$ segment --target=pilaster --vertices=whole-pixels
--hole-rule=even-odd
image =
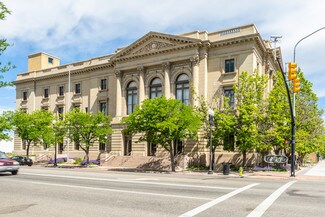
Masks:
[[[138,89],[139,93],[139,104],[140,106],[142,102],[145,98],[145,93],[144,78],[144,71],[145,71],[143,66],[139,66],[138,65],[137,70],[139,74],[139,91]]]
[[[171,98],[170,97],[170,91],[171,93],[170,88],[170,62],[166,62],[162,64],[162,66],[164,74],[164,94],[167,99]]]
[[[191,58],[190,59],[192,67],[192,71],[193,85],[194,94],[196,94],[196,96],[199,96],[199,56],[197,55]],[[193,97],[193,103],[194,105],[198,105],[197,97]]]

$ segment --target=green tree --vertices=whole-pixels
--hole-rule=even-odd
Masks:
[[[195,138],[201,125],[200,115],[195,112],[192,106],[187,106],[180,101],[175,99],[167,99],[165,97],[150,99],[142,101],[141,107],[137,107],[134,112],[124,119],[123,118],[123,123],[128,124],[125,133],[129,135],[133,135],[137,133],[142,133],[142,135],[139,139],[139,141],[146,141],[155,144],[160,144],[163,148],[169,152],[171,161],[171,171],[175,172],[174,149],[175,149],[173,141],[183,141],[187,138]]]
[[[16,68],[10,62],[4,65],[3,66],[1,61],[0,64],[0,88],[6,86],[12,86],[12,83],[4,81],[3,82],[4,77],[1,74],[6,72],[10,70],[12,68]],[[6,17],[6,16],[10,14],[10,12],[6,6],[1,2],[0,3],[0,20],[4,20]],[[10,44],[8,43],[6,39],[0,39],[0,57]]]
[[[307,154],[313,153],[317,151],[319,145],[321,145],[321,139],[325,133],[322,116],[324,111],[318,108],[318,99],[316,95],[312,90],[312,83],[307,80],[304,76],[303,72],[299,68],[297,75],[301,80],[301,91],[296,94],[296,150],[299,156],[298,159],[301,165]]]
[[[229,97],[223,96],[221,101],[220,98],[216,98],[212,99],[211,103],[207,102],[204,97],[198,97],[196,93],[191,93],[197,98],[195,99],[199,102],[197,106],[194,106],[194,108],[201,120],[201,126],[204,133],[204,138],[208,140],[206,147],[209,148],[210,146],[209,138],[210,136],[210,123],[208,115],[208,110],[213,108],[214,114],[214,120],[212,128],[212,162],[215,162],[215,152],[218,146],[223,146],[224,150],[230,151],[234,151],[234,129],[236,121],[235,112],[234,110],[228,102],[230,101]],[[219,107],[214,107],[210,105],[219,105]]]
[[[234,87],[235,94],[236,100],[236,122],[235,126],[236,144],[237,148],[242,152],[243,158],[243,166],[247,165],[246,164],[247,153],[254,150],[256,148],[261,146],[260,138],[259,133],[259,127],[263,119],[263,113],[264,101],[263,99],[265,91],[267,79],[264,75],[260,75],[256,72],[250,75],[246,72],[242,72],[239,76],[239,81]]]
[[[48,132],[48,128],[51,127],[53,118],[53,114],[47,111],[41,110],[36,110],[32,113],[26,113],[25,111],[19,110],[20,111],[13,112],[11,118],[12,124],[14,127],[14,129],[18,136],[22,139],[23,143],[26,143],[26,156],[29,157],[29,152],[31,144],[36,145],[40,142],[42,141],[42,135],[44,135],[46,131],[47,132]]]
[[[274,77],[274,83],[273,88],[270,92],[266,101],[266,105],[263,120],[260,126],[260,130],[261,142],[264,143],[265,150],[266,153],[273,148],[273,151],[278,155],[282,149],[286,152],[289,146],[286,141],[290,140],[291,136],[291,123],[290,110],[286,91],[285,86],[281,72],[277,72]],[[260,151],[263,153],[263,150]]]
[[[10,113],[6,112],[5,112],[1,115],[0,116],[0,141],[3,140],[10,140],[11,138],[9,134],[10,130],[12,130],[12,127],[10,123]]]
[[[95,142],[107,142],[107,136],[111,134],[112,130],[110,124],[110,120],[111,120],[110,116],[107,116],[100,112],[96,114],[83,112],[78,109],[74,109],[66,114],[64,120],[66,125],[69,129],[70,135],[68,135],[71,140],[80,145],[79,147],[85,152],[87,164],[89,163],[89,153],[90,147],[92,147]]]

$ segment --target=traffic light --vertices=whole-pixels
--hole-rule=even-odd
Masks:
[[[288,67],[288,79],[290,80],[294,80],[296,78],[296,74],[297,70],[296,71],[297,64],[293,62],[289,62]]]
[[[295,78],[293,81],[293,92],[296,93],[300,91],[300,78]]]

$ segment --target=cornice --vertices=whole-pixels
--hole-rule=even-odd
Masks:
[[[252,41],[256,41],[257,40],[260,44],[262,41],[256,39],[260,39],[260,35],[257,33],[255,34],[247,35],[239,37],[226,39],[224,40],[213,42],[211,43],[210,47],[212,48],[226,46],[232,45],[240,43]],[[264,45],[262,45],[264,51],[266,49]]]
[[[57,73],[55,73],[47,75],[37,77],[26,78],[28,79],[17,80],[13,82],[15,85],[33,81],[38,81],[50,79],[64,77],[68,76],[69,71],[68,70],[63,72]],[[112,67],[112,65],[108,63],[104,63],[106,64],[103,64],[95,66],[91,66],[80,69],[72,70],[70,71],[71,75],[78,74],[86,73],[89,72],[101,69],[104,69]]]

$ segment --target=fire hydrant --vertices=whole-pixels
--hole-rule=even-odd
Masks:
[[[239,170],[239,176],[242,177],[243,177],[243,167],[240,167]]]

